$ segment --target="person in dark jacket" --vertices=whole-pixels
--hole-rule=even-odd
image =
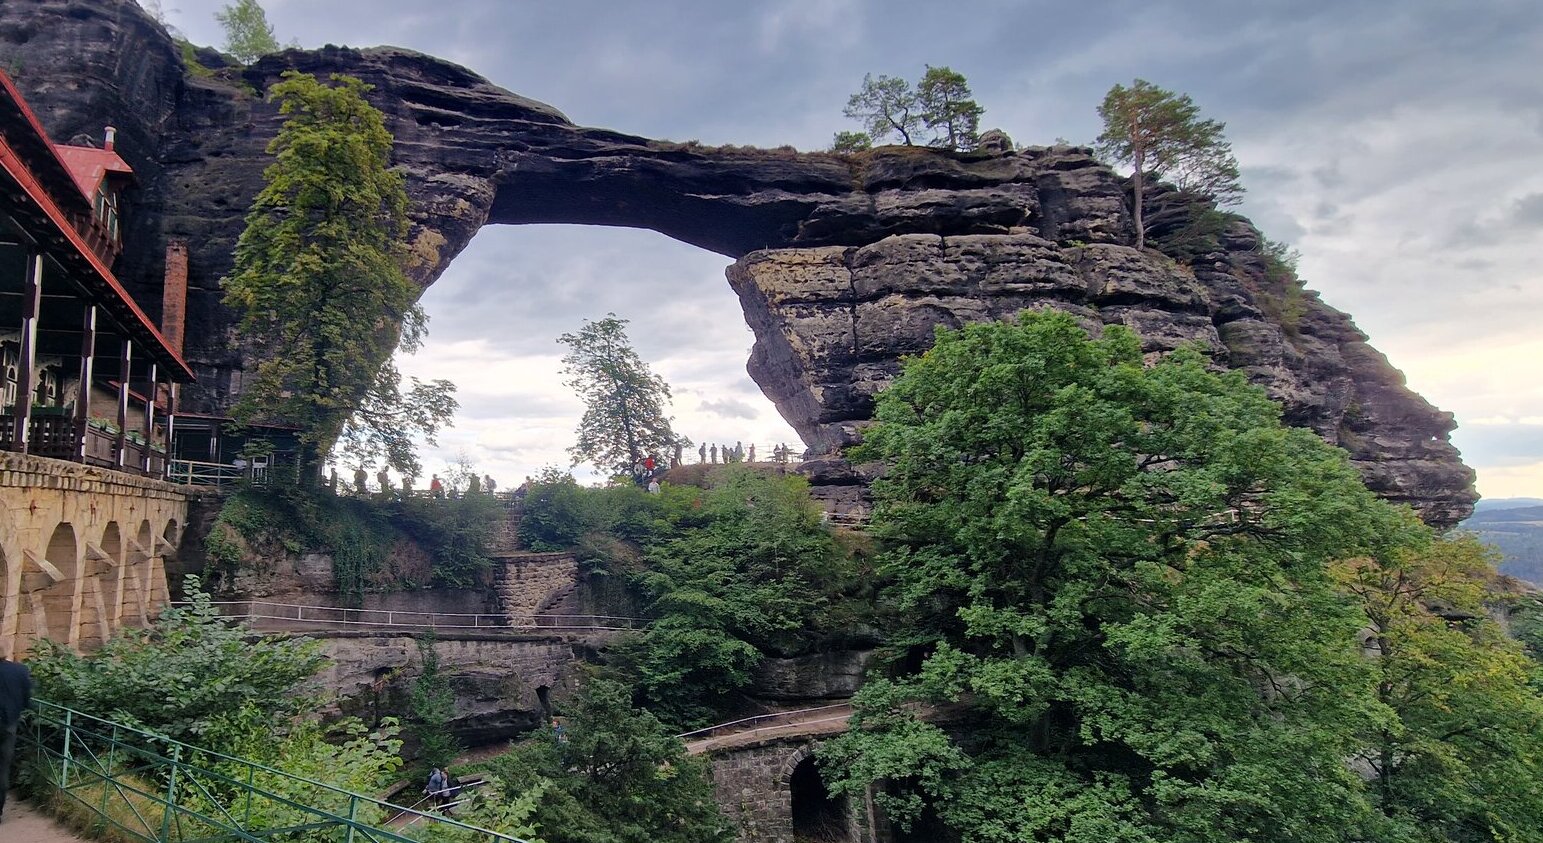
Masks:
[[[22,664],[0,657],[0,818],[3,818],[5,802],[10,783],[10,775],[21,714],[31,706],[32,681],[28,669]]]

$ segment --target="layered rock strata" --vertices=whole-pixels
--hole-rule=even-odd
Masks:
[[[729,274],[758,338],[750,373],[815,451],[823,453],[853,440],[867,417],[874,392],[895,375],[899,355],[924,349],[933,325],[1009,316],[1023,307],[1049,305],[1078,311],[1091,324],[1131,324],[1154,352],[1191,339],[1208,342],[1220,363],[1241,368],[1285,403],[1287,417],[1348,448],[1376,491],[1416,506],[1432,522],[1452,524],[1472,508],[1472,476],[1448,441],[1453,420],[1405,388],[1401,377],[1344,316],[1308,295],[1272,287],[1253,228],[1236,222],[1209,247],[1178,259],[1133,249],[1127,185],[1082,149],[1062,146],[962,155],[894,147],[854,157],[671,143],[574,125],[552,107],[510,93],[449,62],[396,48],[292,50],[233,68],[205,50],[194,67],[159,26],[127,0],[9,0],[0,7],[0,56],[57,141],[97,135],[108,122],[119,128],[117,149],[135,168],[141,187],[127,200],[127,248],[118,272],[151,314],[159,311],[164,244],[171,237],[190,243],[187,354],[200,379],[183,397],[191,411],[219,412],[233,402],[248,364],[217,287],[268,159],[264,150],[282,122],[273,105],[256,96],[288,69],[353,75],[369,83],[396,139],[393,163],[405,174],[412,205],[412,277],[427,287],[485,224],[571,223],[648,228],[737,260]],[[857,510],[865,474],[839,462],[821,461],[811,467],[826,496]]]

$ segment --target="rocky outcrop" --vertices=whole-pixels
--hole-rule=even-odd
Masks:
[[[574,125],[554,108],[510,93],[449,62],[399,49],[285,51],[246,68],[190,69],[163,30],[125,0],[12,0],[0,7],[0,55],[55,137],[67,140],[111,122],[120,128],[118,149],[137,170],[141,187],[127,208],[129,246],[119,271],[150,312],[158,312],[163,243],[174,236],[191,243],[188,350],[200,383],[183,394],[190,410],[219,411],[239,392],[244,364],[217,291],[281,118],[257,95],[287,69],[354,75],[369,83],[396,139],[395,164],[405,173],[412,202],[412,277],[427,287],[483,225],[549,222],[644,227],[738,260],[729,273],[758,337],[749,370],[786,418],[818,452],[838,447],[858,435],[876,392],[896,373],[898,355],[924,349],[934,326],[1009,316],[1023,307],[1054,306],[1080,313],[1090,325],[1122,323],[1137,329],[1153,352],[1193,339],[1208,342],[1219,362],[1242,368],[1284,402],[1288,418],[1348,448],[1378,492],[1416,505],[1434,523],[1452,524],[1472,508],[1472,476],[1448,441],[1452,418],[1421,400],[1343,315],[1306,294],[1280,289],[1264,270],[1257,232],[1240,221],[1182,253],[1134,250],[1127,185],[1082,148],[1058,146],[1013,151],[1005,138],[987,151],[967,155],[892,147],[853,156],[670,143]],[[861,508],[860,472],[832,469],[830,492]]]

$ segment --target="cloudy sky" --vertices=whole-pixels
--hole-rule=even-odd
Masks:
[[[929,63],[965,73],[986,113],[982,127],[1001,127],[1020,143],[1091,140],[1099,131],[1094,107],[1111,84],[1139,77],[1192,95],[1207,115],[1226,121],[1249,193],[1242,208],[1271,236],[1300,248],[1302,274],[1329,304],[1349,312],[1421,394],[1460,419],[1456,439],[1487,497],[1543,496],[1543,120],[1543,16],[1534,0],[1278,0],[1156,0],[1076,3],[981,0],[968,4],[885,0],[763,0],[757,3],[476,0],[264,0],[279,37],[306,46],[395,44],[459,61],[512,91],[555,105],[576,122],[659,138],[816,149],[849,124],[840,111],[867,72],[916,79]],[[647,231],[550,226],[485,229],[423,300],[432,320],[429,343],[404,369],[458,380],[463,411],[427,461],[433,469],[461,451],[506,483],[564,458],[580,408],[562,386],[555,337],[611,310],[628,320],[639,352],[674,386],[677,429],[699,441],[793,442],[795,437],[743,370],[753,338],[722,275],[726,260]],[[167,18],[198,44],[222,41],[213,13],[225,0],[163,0]]]

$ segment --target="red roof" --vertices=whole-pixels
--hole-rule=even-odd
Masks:
[[[54,148],[83,194],[90,200],[103,180],[109,173],[132,175],[132,169],[114,150],[56,144]]]
[[[195,379],[191,369],[178,352],[169,346],[157,327],[142,311],[109,269],[86,243],[24,159],[23,153],[0,131],[0,171],[20,188],[54,229],[55,239],[69,247],[65,251],[88,266],[88,277],[78,280],[104,294],[108,304],[116,304],[117,317],[127,323],[124,327],[139,334],[141,343],[151,345],[173,367],[176,381],[187,382]],[[54,152],[54,163],[62,166],[40,123],[5,72],[0,69],[0,103],[11,109],[32,132],[23,131],[16,141],[37,148],[37,141]]]

